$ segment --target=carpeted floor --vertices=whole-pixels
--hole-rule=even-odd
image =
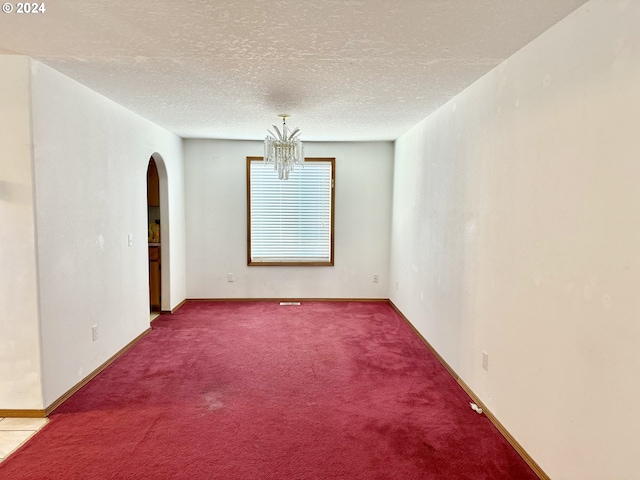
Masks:
[[[188,302],[175,315],[162,315],[152,323],[153,331],[53,413],[47,426],[26,445],[0,465],[0,479],[253,479],[533,479],[538,478],[486,418],[470,410],[468,397],[391,306],[382,302],[311,302],[296,306],[281,306],[276,302]]]

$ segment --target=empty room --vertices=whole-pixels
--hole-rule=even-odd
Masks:
[[[382,0],[110,2],[58,0],[32,3],[4,2],[0,16],[0,479],[126,478],[313,479],[500,479],[633,480],[640,470],[636,444],[640,335],[640,131],[640,3],[632,0],[448,0]]]

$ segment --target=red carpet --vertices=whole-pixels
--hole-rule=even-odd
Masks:
[[[54,412],[48,425],[21,449],[0,465],[0,479],[247,479],[533,479],[537,477],[487,419],[469,409],[469,398],[392,308],[381,302],[311,302],[296,306],[280,306],[277,302],[225,303],[189,302],[173,315],[164,315],[153,322],[152,332]]]

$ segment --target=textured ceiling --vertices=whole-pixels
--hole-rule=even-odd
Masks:
[[[54,0],[45,2],[46,12],[37,14],[0,14],[0,54],[19,54],[31,56],[180,136],[205,138],[262,139],[271,123],[279,123],[278,113],[291,113],[290,125],[300,127],[303,140],[393,140],[586,1],[580,0],[278,0],[267,1],[155,0]]]

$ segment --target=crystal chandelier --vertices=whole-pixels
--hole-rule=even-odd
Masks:
[[[274,164],[274,170],[278,170],[279,179],[284,180],[288,179],[290,173],[296,165],[303,165],[304,161],[303,145],[299,138],[300,133],[298,128],[292,131],[289,131],[286,124],[286,119],[290,116],[287,114],[278,114],[283,123],[281,132],[276,125],[272,125],[277,135],[270,130],[268,130],[269,135],[266,136],[264,146],[264,164]]]

